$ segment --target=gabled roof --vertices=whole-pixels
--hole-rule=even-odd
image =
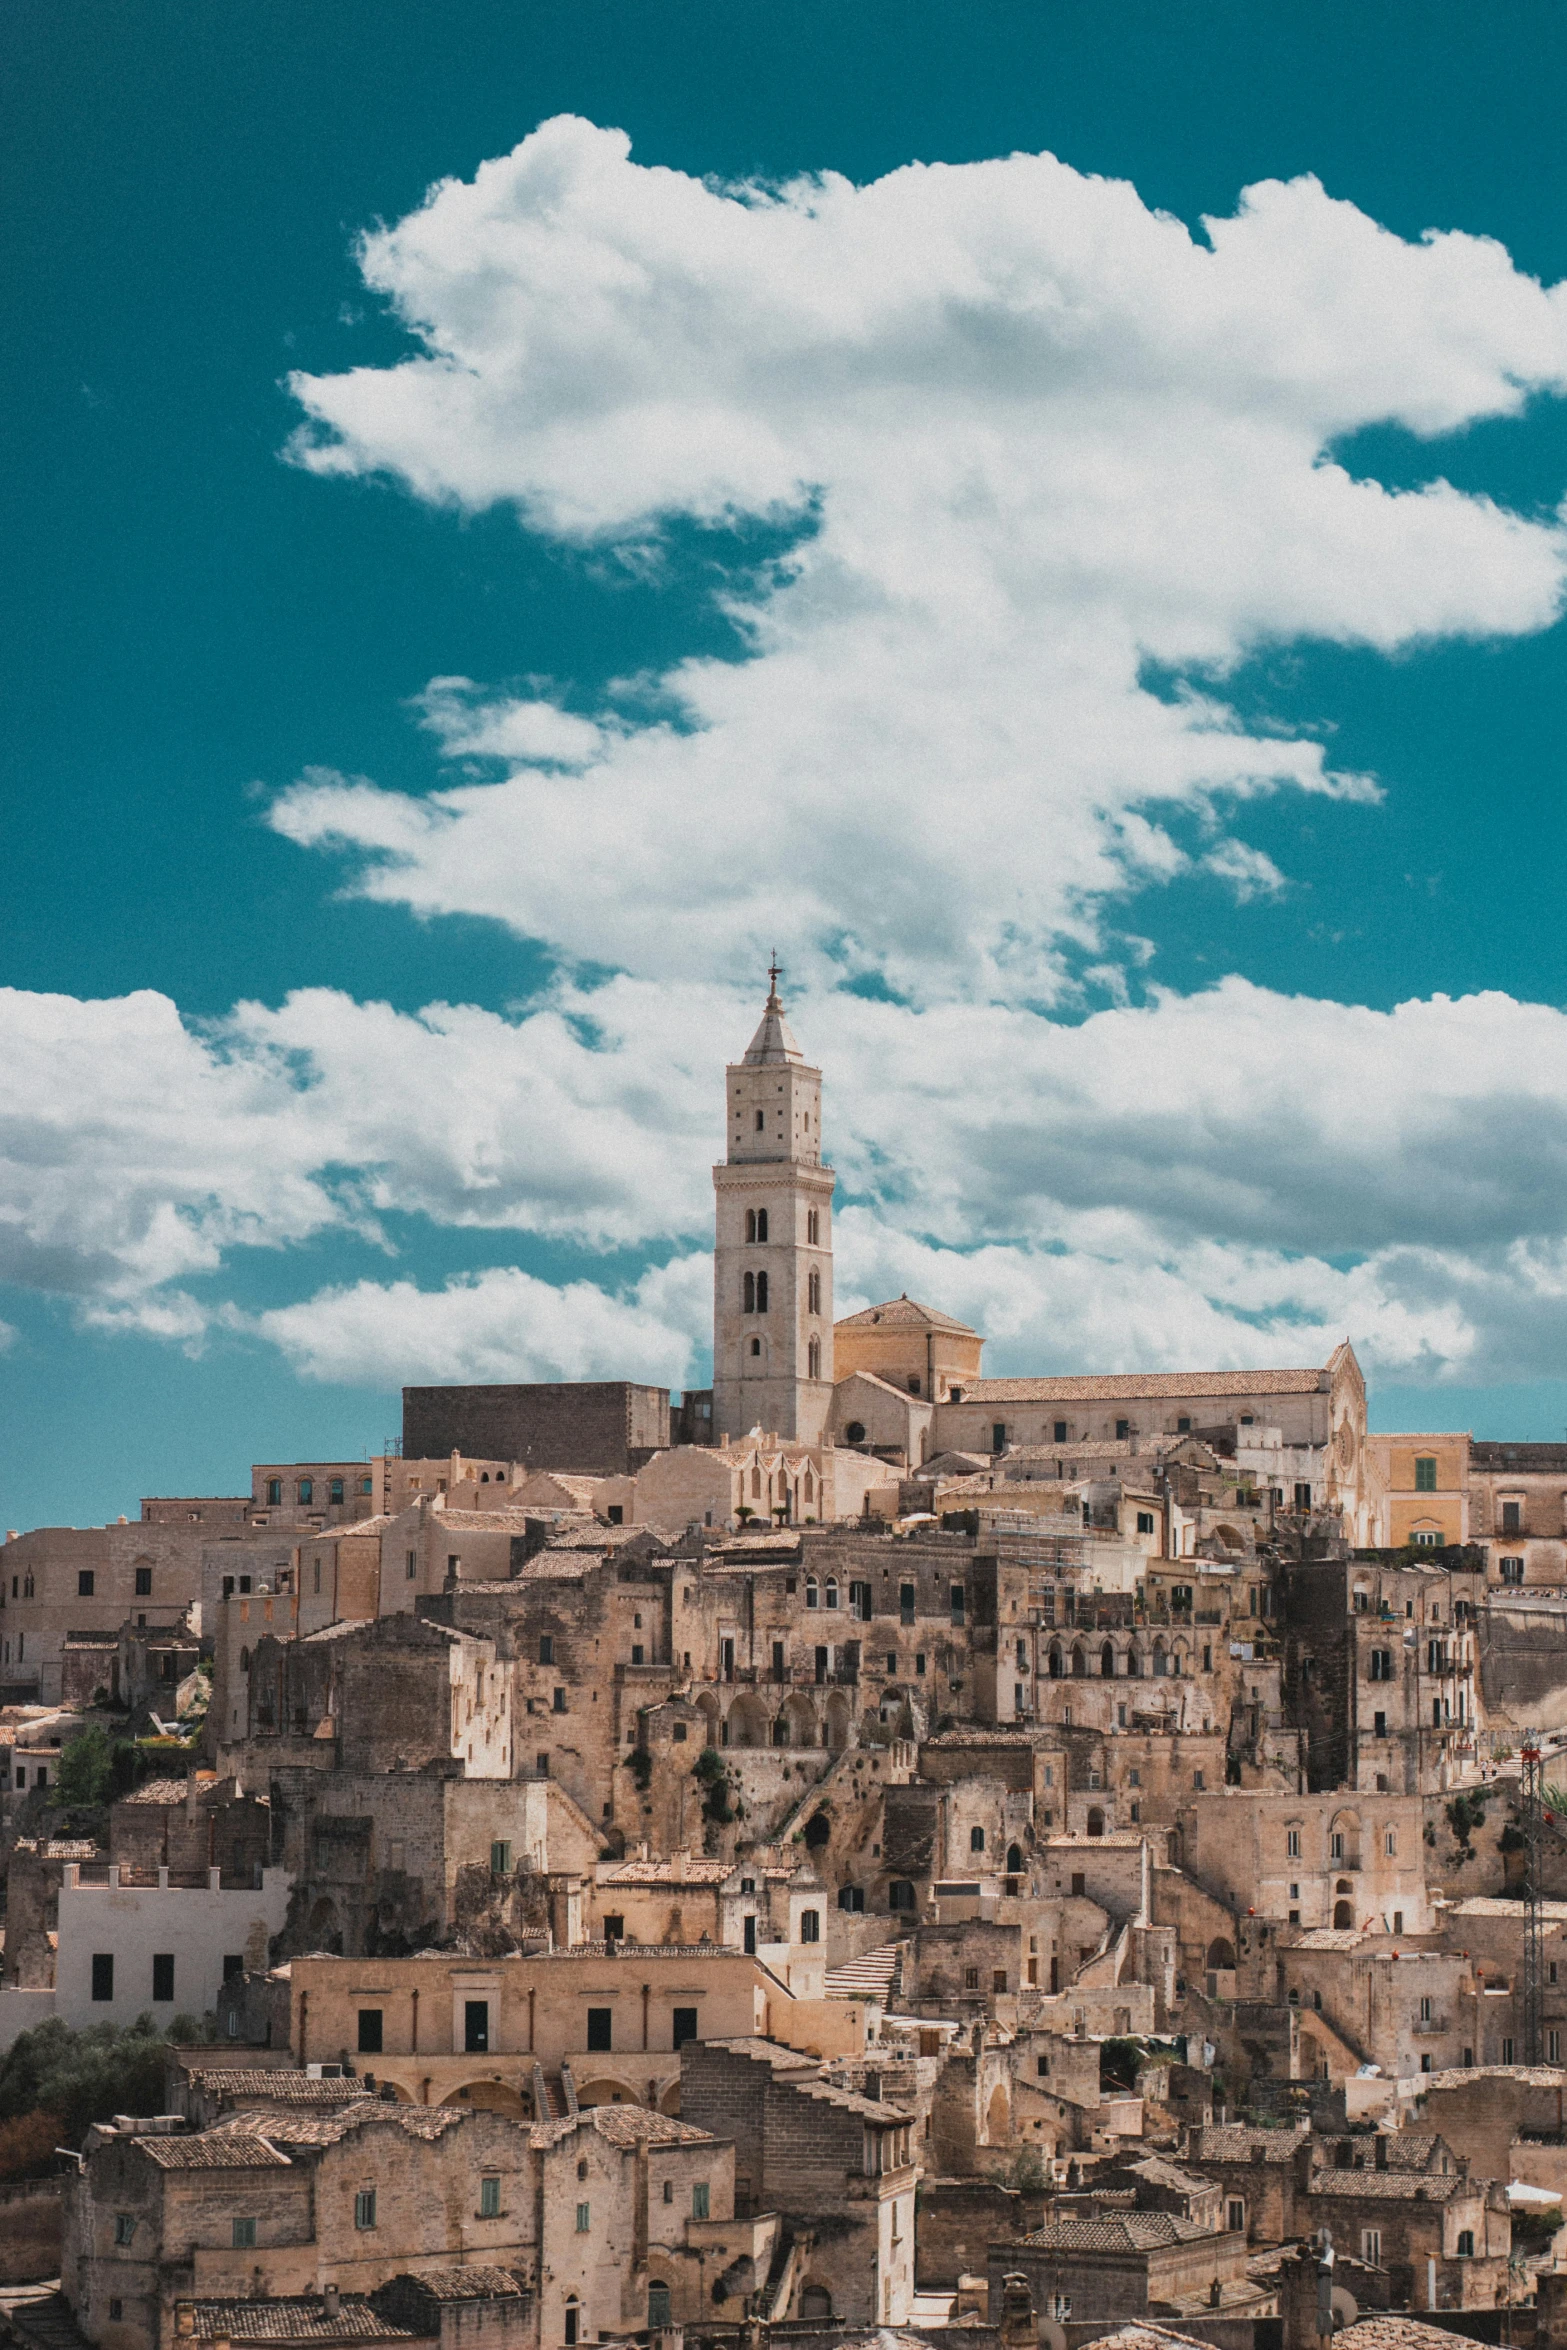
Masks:
[[[1301,1368],[1251,1371],[1159,1372],[977,1380],[966,1386],[962,1402],[1083,1401],[1152,1398],[1172,1399],[1212,1397],[1221,1398],[1326,1392],[1329,1386],[1329,1371]]]
[[[980,1334],[956,1318],[911,1299],[904,1293],[897,1299],[864,1309],[835,1323],[835,1329],[866,1329],[874,1327],[938,1330],[973,1338]]]
[[[179,2305],[194,2312],[193,2337],[196,2341],[273,2342],[334,2344],[414,2339],[410,2329],[384,2319],[365,2296],[344,2294],[340,2299],[336,2316],[328,2317],[319,2295],[260,2300],[200,2300]]]

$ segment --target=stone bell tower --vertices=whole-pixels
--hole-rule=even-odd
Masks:
[[[743,1437],[754,1425],[800,1443],[820,1444],[831,1404],[833,1323],[831,1205],[835,1177],[821,1159],[821,1071],[807,1064],[783,1017],[774,962],[762,1020],[741,1062],[727,1068],[727,1159],[714,1168],[716,1207],[713,1420],[715,1436]]]

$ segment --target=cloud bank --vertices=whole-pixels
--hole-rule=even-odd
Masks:
[[[1281,996],[1233,978],[1203,995],[1103,1011],[1073,1026],[1012,1006],[903,1007],[830,991],[798,1006],[796,1025],[828,1073],[827,1136],[844,1203],[836,1226],[840,1309],[906,1288],[978,1323],[996,1369],[1313,1359],[1348,1331],[1377,1376],[1484,1379],[1554,1375],[1567,1311],[1567,1015],[1497,995],[1406,1004],[1389,1013]],[[744,1046],[756,1005],[719,988],[679,990],[625,977],[588,992],[561,982],[547,1003],[518,1016],[434,1005],[415,1017],[317,989],[194,1031],[167,999],[0,998],[0,1278],[73,1297],[87,1320],[198,1342],[211,1328],[241,1328],[278,1347],[305,1376],[381,1386],[406,1379],[637,1375],[681,1385],[698,1376],[710,1321],[710,1160],[722,1146],[721,1061]],[[238,1249],[288,1247],[339,1232],[385,1247],[388,1272],[250,1317],[211,1294]],[[401,1267],[430,1225],[576,1245],[583,1274],[559,1285],[505,1266],[422,1289]],[[653,1252],[652,1268],[618,1283],[592,1251]]]

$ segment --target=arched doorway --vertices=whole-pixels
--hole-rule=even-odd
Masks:
[[[1345,1899],[1340,1899],[1335,1902],[1333,1917],[1334,1930],[1352,1930],[1354,1926],[1354,1914],[1352,1902]]]
[[[1100,1676],[1106,1678],[1115,1678],[1115,1656],[1112,1644],[1107,1641],[1102,1644],[1100,1655]]]
[[[1217,1937],[1207,1946],[1206,1966],[1211,1971],[1232,1971],[1236,1963],[1235,1951],[1231,1943],[1224,1937]]]
[[[1015,1843],[1008,1845],[1006,1856],[1006,1874],[1015,1876],[1023,1873],[1025,1863],[1021,1847]]]
[[[767,1709],[756,1696],[745,1692],[734,1701],[728,1717],[729,1743],[731,1747],[743,1749],[766,1748],[770,1743],[770,1721]]]
[[[835,1752],[843,1752],[849,1744],[852,1724],[852,1710],[850,1698],[842,1690],[834,1690],[828,1696],[825,1709],[827,1740],[828,1747]]]
[[[800,2315],[803,2320],[818,2321],[831,2319],[834,2313],[830,2290],[823,2284],[813,2281],[806,2284],[802,2290],[800,2302]]]
[[[1105,1832],[1105,1819],[1103,1811],[1096,1806],[1088,1811],[1086,1823],[1086,1833],[1090,1838],[1101,1838]]]

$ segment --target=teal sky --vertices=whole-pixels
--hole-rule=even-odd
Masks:
[[[370,464],[333,477],[284,458],[306,412],[288,379],[397,368],[414,346],[360,273],[355,241],[565,114],[629,135],[633,164],[729,184],[835,172],[861,188],[903,167],[1050,152],[1076,173],[1121,180],[1197,235],[1254,183],[1306,175],[1403,241],[1450,229],[1499,242],[1524,278],[1567,278],[1567,20],[1559,7],[1081,4],[544,4],[13,0],[1,37],[0,209],[10,289],[4,356],[4,984],[82,1002],[157,990],[223,1064],[262,1048],[203,1026],[311,989],[410,1015],[435,1002],[515,1021],[555,986],[625,970],[657,990],[685,980],[633,951],[615,903],[578,905],[553,935],[477,896],[363,895],[375,848],[276,821],[278,796],[316,769],[415,798],[500,771],[419,723],[414,703],[436,677],[601,717],[609,684],[707,657],[742,666],[756,649],[721,601],[815,528],[803,513],[660,514],[656,560],[630,562],[619,526],[587,542],[496,495],[421,494]],[[488,1353],[431,1355],[427,1337],[320,1348],[285,1311],[338,1325],[344,1284],[441,1286],[514,1265],[552,1289],[580,1281],[685,1331],[695,1309],[634,1284],[701,1247],[700,1187],[716,1141],[693,1111],[664,1126],[656,1059],[621,1097],[630,1160],[695,1168],[680,1212],[585,1214],[531,1192],[498,1220],[422,1172],[377,1185],[395,1142],[320,1144],[310,1171],[335,1213],[297,1213],[283,1172],[262,1204],[185,1195],[176,1121],[167,1174],[138,1162],[139,1239],[120,1230],[122,1127],[103,1112],[104,1060],[52,1040],[0,1077],[0,1231],[18,1235],[0,1305],[0,1514],[16,1527],[132,1512],[141,1493],[234,1490],[252,1458],[353,1453],[395,1430],[401,1377],[552,1375],[523,1318]],[[1015,1311],[1000,1258],[984,1274],[994,1369],[1107,1367],[1114,1317],[1049,1290],[1050,1263],[1076,1260],[1165,1267],[1170,1300],[1126,1341],[1160,1357],[1254,1328],[1256,1360],[1278,1353],[1280,1320],[1350,1332],[1372,1369],[1375,1422],[1559,1438],[1567,1421],[1561,1173],[1567,1145],[1567,1027],[1501,1026],[1489,1081],[1334,1190],[1332,1215],[1289,1193],[1289,1085],[1269,1134],[1231,1126],[1174,1188],[1108,1048],[1057,1114],[1081,1142],[997,1139],[978,1193],[944,1177],[943,1214],[913,1212],[866,1128],[840,1155],[846,1204],[899,1200],[899,1242],[844,1258],[853,1282],[956,1283],[934,1301],[976,1313],[972,1246],[1022,1249],[1035,1306]],[[1322,742],[1333,770],[1376,778],[1379,798],[1276,789],[1245,802],[1237,829],[1282,878],[1257,888],[1205,858],[1211,818],[1193,802],[1167,816],[1179,869],[1105,898],[1099,935],[1067,939],[1059,976],[1006,997],[1053,1031],[1209,990],[1230,976],[1275,999],[1370,1010],[1485,993],[1558,1012],[1567,999],[1561,623],[1412,625],[1394,645],[1265,630],[1226,665],[1148,651],[1149,692],[1201,685],[1261,739]],[[1401,492],[1439,479],[1552,535],[1567,483],[1567,407],[1542,360],[1518,412],[1423,432],[1375,413],[1331,444],[1349,475]],[[918,1001],[897,950],[856,965],[829,907],[799,1024],[848,1126],[832,998],[983,1009],[1008,991],[969,972]],[[733,943],[688,979],[712,1019],[666,1046],[720,1089],[755,973]],[[392,1133],[405,1095],[453,1084],[452,1122],[485,1076],[420,1073],[393,1031],[361,1082]],[[1283,1307],[1259,1275],[1202,1270],[1209,1241],[1325,1268]],[[1444,1077],[1441,1023],[1387,1047],[1412,1098]],[[1355,1134],[1367,1070],[1350,1059],[1305,1160]],[[141,1245],[163,1216],[215,1230],[205,1263]],[[965,855],[960,790],[917,886]],[[879,1134],[918,1170],[917,1128],[891,1102]],[[704,1364],[643,1332],[625,1364]],[[569,860],[545,880],[560,900],[591,885]],[[1359,1327],[1355,1270],[1374,1263],[1380,1288]],[[1018,812],[1049,860],[1053,814]],[[787,944],[792,867],[775,878]]]

